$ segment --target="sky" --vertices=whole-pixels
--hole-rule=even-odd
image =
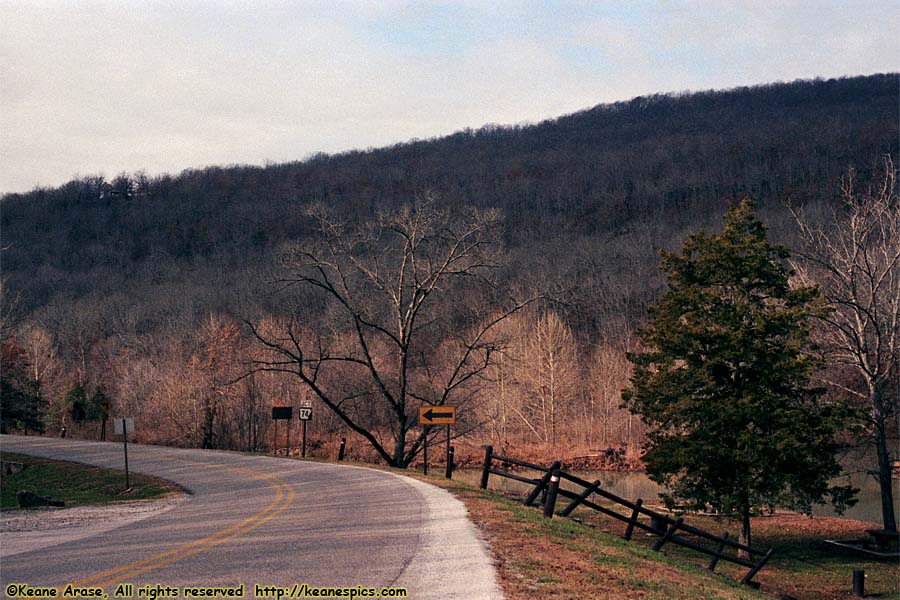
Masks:
[[[469,127],[536,122],[605,103],[652,93],[726,88],[779,81],[900,71],[900,2],[896,0],[831,1],[827,0],[581,1],[361,1],[282,2],[252,1],[14,2],[0,0],[0,194],[58,185],[75,177],[143,171],[152,176],[211,165],[256,164],[301,160],[319,152],[332,153],[448,134]]]

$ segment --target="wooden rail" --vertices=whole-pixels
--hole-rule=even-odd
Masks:
[[[569,515],[579,506],[586,507],[626,523],[624,539],[631,540],[634,530],[638,529],[659,537],[653,549],[659,552],[668,542],[711,556],[707,569],[713,572],[721,559],[750,569],[740,581],[750,586],[754,576],[762,569],[771,557],[773,549],[763,550],[739,543],[729,538],[727,533],[719,536],[685,523],[683,518],[674,518],[644,507],[642,498],[633,502],[603,489],[599,480],[590,482],[560,469],[561,463],[557,461],[547,467],[508,457],[494,454],[492,446],[486,446],[485,456],[480,487],[486,490],[491,474],[533,485],[523,504],[530,506],[535,504],[540,494],[545,517],[552,518],[557,498],[561,496],[572,500],[559,514],[564,517]],[[544,473],[540,478],[527,478],[503,469],[493,468],[494,462],[520,466]],[[623,514],[590,500],[594,495],[630,510],[630,514]],[[559,487],[562,479],[584,488],[579,493]],[[746,553],[751,559],[741,558],[725,549]],[[642,516],[649,517],[650,523],[640,521]],[[711,542],[713,546],[703,544],[699,540]],[[699,539],[688,539],[685,534]]]

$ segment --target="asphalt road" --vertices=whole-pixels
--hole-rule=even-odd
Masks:
[[[135,594],[142,585],[186,586],[246,586],[246,597],[254,597],[254,585],[291,587],[295,584],[326,587],[365,588],[407,587],[410,598],[502,598],[487,550],[467,518],[462,504],[442,489],[387,472],[349,466],[305,462],[224,452],[179,449],[129,444],[130,470],[169,479],[190,491],[190,499],[163,513],[92,536],[4,558],[0,570],[4,593],[8,583],[26,583],[33,586],[103,586],[111,599],[118,583],[134,583]],[[121,469],[123,465],[122,444],[33,437],[1,436],[2,450]]]

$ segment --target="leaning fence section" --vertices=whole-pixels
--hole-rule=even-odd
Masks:
[[[631,540],[636,529],[658,537],[652,549],[659,551],[667,544],[674,544],[710,556],[707,569],[714,572],[719,561],[724,561],[748,568],[740,582],[751,586],[753,578],[765,565],[773,553],[772,549],[763,550],[739,543],[729,538],[727,533],[719,536],[685,523],[682,517],[675,518],[644,507],[642,499],[637,499],[633,502],[603,489],[599,480],[590,482],[562,470],[560,461],[547,466],[539,465],[505,456],[494,454],[492,446],[486,446],[480,487],[486,490],[491,474],[528,484],[532,487],[524,502],[526,506],[541,505],[545,516],[551,519],[556,510],[558,497],[570,500],[558,514],[568,516],[580,505],[626,523],[624,539]],[[541,475],[537,477],[524,477],[509,470],[509,464],[537,471]],[[560,486],[562,479],[582,488],[580,492],[571,491]],[[595,498],[600,498],[623,508],[625,512],[599,504]],[[751,558],[739,557],[740,551]]]

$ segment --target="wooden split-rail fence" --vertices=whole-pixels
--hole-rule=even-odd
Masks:
[[[547,467],[508,457],[494,454],[492,446],[487,445],[480,484],[481,489],[487,489],[489,478],[491,474],[528,484],[533,486],[524,503],[527,507],[542,503],[544,515],[550,519],[556,511],[557,498],[561,496],[571,501],[557,514],[568,516],[579,506],[584,506],[626,523],[624,538],[630,541],[636,528],[657,537],[653,549],[659,552],[668,542],[711,556],[707,569],[713,572],[720,560],[749,568],[741,580],[742,584],[755,585],[752,579],[765,565],[773,554],[773,549],[763,550],[739,543],[729,538],[727,533],[719,536],[685,523],[682,517],[675,518],[644,507],[641,498],[633,502],[603,489],[599,480],[590,482],[562,470],[558,461]],[[524,477],[501,467],[505,465],[515,465],[543,473],[542,477],[534,478]],[[590,500],[593,495],[631,510],[627,515]],[[559,487],[562,479],[581,487],[582,491],[578,493]],[[746,559],[737,555],[737,551],[743,551],[752,558]],[[695,539],[688,539],[687,534]]]

